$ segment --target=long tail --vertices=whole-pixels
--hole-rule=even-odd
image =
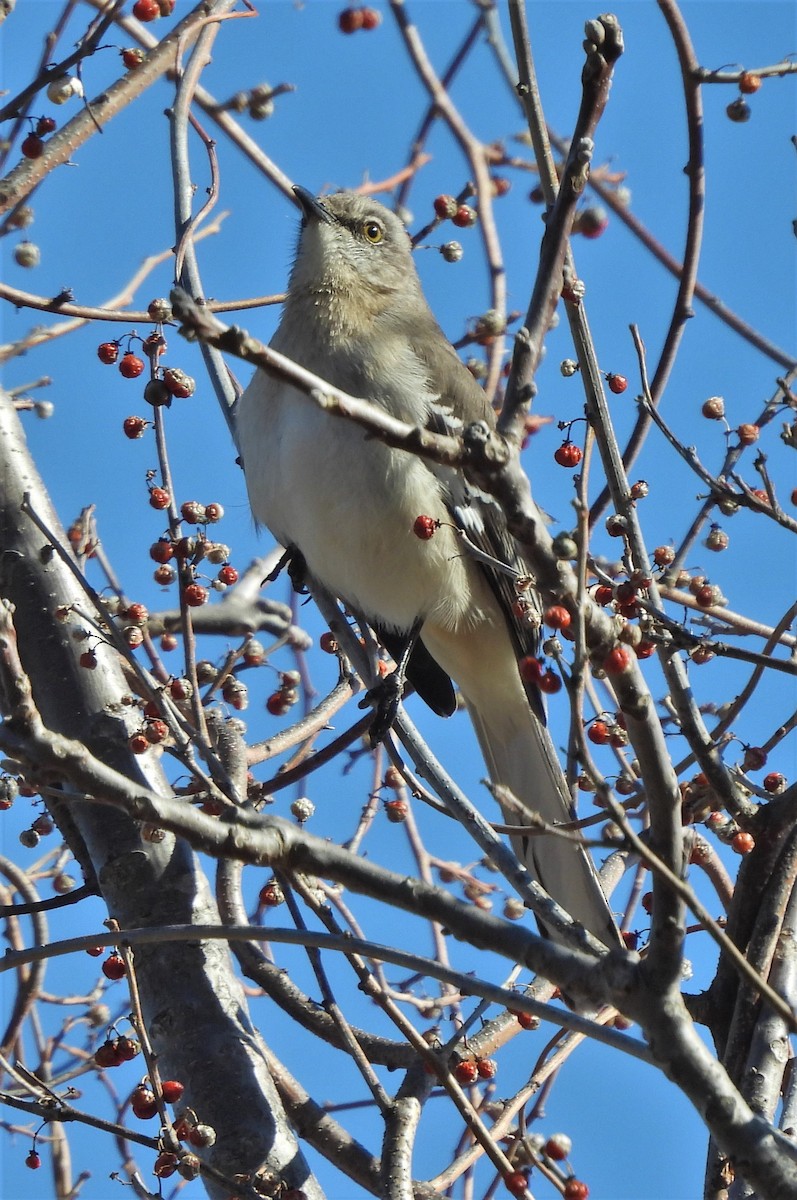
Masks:
[[[550,734],[540,719],[533,713],[518,674],[516,660],[508,632],[501,620],[481,624],[473,631],[444,634],[424,628],[424,640],[434,657],[457,681],[470,713],[492,782],[506,786],[524,806],[539,813],[547,823],[560,824],[573,820],[570,798]],[[514,850],[533,876],[567,913],[608,946],[618,945],[617,927],[590,854],[578,843],[553,835],[538,834],[528,837],[516,836],[512,838]],[[515,808],[503,807],[504,818],[507,824],[522,824],[522,816]]]

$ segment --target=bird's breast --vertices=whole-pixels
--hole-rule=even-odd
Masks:
[[[330,590],[375,621],[406,632],[420,616],[448,629],[475,621],[474,566],[464,555],[446,507],[446,471],[428,466],[414,455],[387,447],[348,420],[325,413],[301,392],[258,373],[239,403],[238,420],[239,439],[252,510],[284,546],[294,545],[301,551],[312,574]],[[419,515],[429,516],[443,523],[430,539],[419,538],[413,528]]]

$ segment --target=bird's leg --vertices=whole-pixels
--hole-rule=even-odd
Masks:
[[[295,546],[289,546],[280,557],[276,565],[263,581],[265,583],[272,583],[276,581],[286,567],[293,589],[299,595],[308,595],[306,561],[300,550]]]
[[[379,744],[387,735],[395,720],[407,680],[407,665],[420,634],[423,622],[419,618],[408,633],[395,669],[367,691],[359,705],[360,709],[372,704],[375,709],[374,719],[369,729],[369,737],[373,745]]]

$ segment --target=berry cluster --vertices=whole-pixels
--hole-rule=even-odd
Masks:
[[[29,159],[38,159],[44,153],[45,145],[45,137],[56,130],[57,124],[53,118],[46,116],[38,118],[33,129],[28,134],[23,141],[20,148],[23,156]]]
[[[442,194],[437,196],[433,203],[435,214],[440,221],[449,220],[459,228],[469,228],[476,224],[478,217],[478,211],[468,204],[460,203],[453,195]]]
[[[344,8],[338,15],[338,26],[341,32],[349,34],[362,30],[368,31],[376,28],[381,24],[382,18],[378,10],[368,6]]]

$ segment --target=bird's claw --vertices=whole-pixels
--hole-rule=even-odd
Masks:
[[[373,721],[369,729],[369,738],[375,746],[384,740],[395,721],[404,689],[404,677],[397,669],[381,679],[378,684],[369,689],[359,703],[360,709],[372,705],[375,709]]]

